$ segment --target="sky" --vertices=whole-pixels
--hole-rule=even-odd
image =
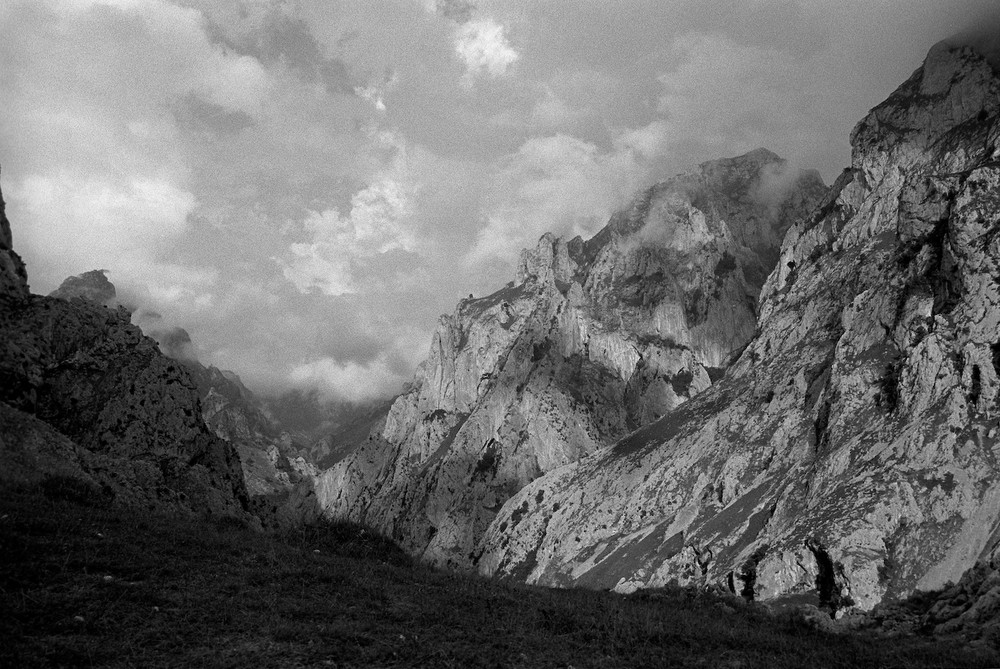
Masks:
[[[0,4],[0,179],[17,249],[27,263],[32,292],[47,294],[68,276],[102,268],[124,297],[190,332],[200,361],[237,372],[252,389],[266,394],[315,387],[330,398],[359,402],[396,393],[428,352],[437,320],[465,296],[488,294],[513,279],[518,253],[546,233],[592,236],[641,189],[705,161],[765,147],[831,181],[850,160],[849,133],[854,124],[915,70],[932,44],[954,35],[1000,27],[996,0],[743,0],[717,3],[700,0],[2,0]]]

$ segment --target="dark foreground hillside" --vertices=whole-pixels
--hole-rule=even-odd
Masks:
[[[679,589],[624,597],[607,592],[550,590],[452,575],[415,565],[392,545],[355,527],[329,526],[304,530],[279,538],[250,531],[233,520],[210,522],[164,516],[139,517],[90,498],[88,489],[52,481],[38,490],[0,490],[0,667],[70,666],[157,667],[647,667],[678,666],[733,667],[982,667],[1000,665],[1000,654],[988,648],[911,637],[896,640],[822,633],[793,617],[776,618],[740,601]]]

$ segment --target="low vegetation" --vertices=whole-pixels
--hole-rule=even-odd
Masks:
[[[124,512],[72,489],[48,486],[38,490],[4,490],[0,503],[0,667],[667,667],[968,667],[1000,665],[1000,655],[993,648],[909,636],[895,639],[821,632],[796,615],[772,616],[762,607],[692,589],[674,588],[627,596],[604,592],[550,590],[445,573],[413,563],[392,543],[358,526],[325,523],[279,536],[260,534],[233,520],[207,521]]]

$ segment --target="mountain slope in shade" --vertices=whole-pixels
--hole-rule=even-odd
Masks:
[[[672,581],[722,583],[751,598],[802,597],[836,609],[852,604],[867,609],[880,601],[957,580],[968,567],[996,552],[1000,533],[1000,184],[1000,78],[985,60],[969,49],[938,44],[911,78],[858,124],[852,134],[852,164],[831,188],[820,209],[787,232],[778,264],[761,294],[759,332],[719,384],[613,446],[534,481],[506,504],[483,537],[480,571],[550,585],[607,587],[627,591]]]
[[[29,294],[24,266],[13,251],[9,226],[0,204],[2,279],[0,283],[0,485],[40,485],[69,490],[81,495],[106,496],[125,506],[235,516],[251,522],[248,500],[235,450],[212,434],[201,419],[196,389],[181,364],[161,354],[155,342],[130,323],[127,310],[106,308],[87,300],[65,300]]]
[[[780,241],[790,224],[810,211],[825,188],[816,173],[793,170],[773,153],[762,149],[736,158],[713,161],[647,190],[591,240],[542,237],[535,249],[523,251],[515,281],[490,296],[463,300],[453,315],[442,317],[429,353],[409,391],[394,402],[380,432],[321,476],[314,489],[301,491],[300,503],[318,505],[324,514],[365,522],[391,535],[411,552],[437,564],[469,568],[476,562],[475,545],[502,505],[523,486],[547,472],[599,450],[637,428],[670,412],[707,388],[755,332],[757,295],[778,254]]]
[[[202,364],[198,359],[189,334],[183,328],[167,325],[159,314],[125,304],[132,320],[147,335],[155,340],[163,354],[177,361],[189,374],[199,400],[200,414],[206,425],[216,436],[233,445],[238,453],[244,480],[248,493],[253,497],[281,497],[302,480],[317,474],[317,469],[300,454],[291,439],[269,415],[263,403],[246,387],[235,373]],[[104,270],[94,270],[66,278],[49,296],[78,304],[92,303],[116,309],[121,303],[114,284],[106,278]]]

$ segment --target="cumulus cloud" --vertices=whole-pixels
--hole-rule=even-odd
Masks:
[[[291,371],[289,379],[295,386],[302,387],[315,388],[325,396],[355,402],[361,402],[393,395],[400,391],[405,380],[399,373],[393,371],[387,357],[383,356],[367,364],[362,364],[352,361],[342,362],[332,358],[323,358],[296,365]]]
[[[618,133],[610,150],[603,150],[594,143],[564,134],[533,138],[524,143],[498,174],[495,187],[483,212],[486,222],[465,262],[472,266],[490,258],[512,261],[522,248],[534,245],[539,236],[548,231],[567,236],[591,236],[605,224],[612,213],[629,201],[636,191],[652,178],[650,159],[656,157],[662,149],[663,128],[657,122],[642,128],[624,130]]]
[[[366,370],[379,379],[405,379],[425,350],[435,322],[461,296],[495,290],[511,277],[517,252],[549,230],[565,235],[593,233],[640,188],[705,160],[765,146],[804,166],[820,166],[828,177],[839,172],[849,154],[845,140],[852,124],[913,70],[931,44],[965,25],[983,25],[996,0],[828,3],[817,0],[757,0],[717,10],[698,2],[532,3],[494,0],[384,0],[376,3],[309,0],[0,0],[0,99],[0,158],[14,236],[36,290],[47,293],[68,275],[103,266],[120,290],[131,290],[167,321],[190,331],[201,359],[238,372],[257,387],[288,388],[294,378],[347,393],[345,382]]]
[[[344,217],[336,207],[310,213],[303,223],[303,229],[310,241],[294,243],[290,246],[291,259],[278,259],[284,276],[302,292],[317,290],[328,295],[335,296],[358,292],[358,283],[355,273],[365,262],[393,251],[413,252],[417,245],[410,219],[414,209],[412,202],[413,187],[410,183],[405,148],[399,145],[391,169],[379,175],[373,183],[352,195],[350,213]],[[391,138],[384,141],[397,142]]]
[[[5,189],[15,218],[32,223],[18,227],[19,247],[35,271],[33,281],[56,283],[63,277],[102,265],[126,280],[154,282],[163,295],[176,295],[181,289],[193,293],[209,272],[198,269],[178,272],[178,263],[163,260],[162,253],[190,230],[189,218],[198,206],[185,162],[181,132],[172,115],[172,105],[180,99],[197,99],[228,113],[258,115],[270,81],[260,64],[252,58],[229,54],[207,39],[199,12],[159,0],[52,0],[36,4],[16,3],[0,30],[0,57],[14,66],[4,85],[5,98],[13,102],[1,125],[6,149]]]
[[[478,77],[488,75],[492,77],[499,77],[507,73],[508,69],[519,57],[518,52],[512,48],[506,37],[504,26],[489,18],[468,21],[457,28],[455,38],[455,51],[466,67],[466,83],[470,85]]]

